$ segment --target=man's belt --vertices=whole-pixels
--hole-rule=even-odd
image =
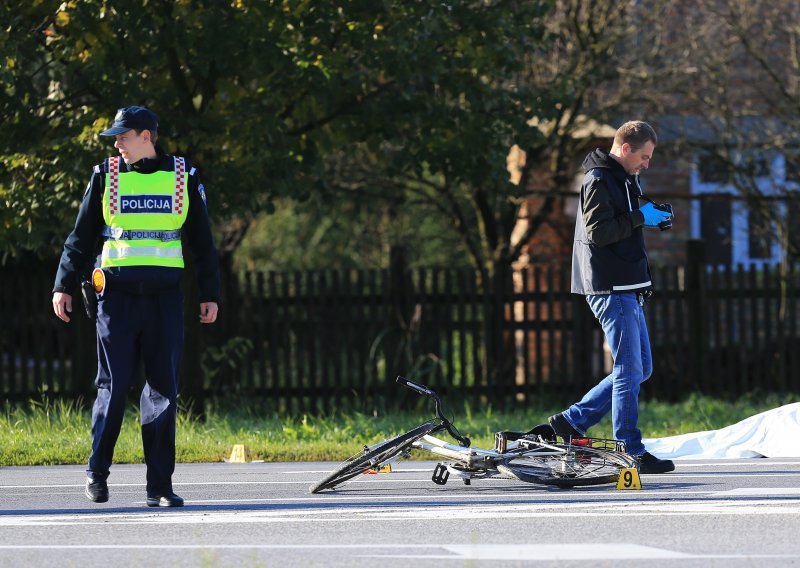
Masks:
[[[120,240],[142,240],[147,239],[151,240],[170,241],[180,240],[181,236],[181,230],[126,230],[119,227],[112,227],[105,225],[102,231],[102,235],[111,239]]]

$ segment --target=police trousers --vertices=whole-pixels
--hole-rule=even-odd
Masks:
[[[137,293],[112,289],[106,291],[99,300],[96,323],[98,367],[96,380],[97,394],[92,416],[92,452],[88,462],[87,476],[93,479],[104,479],[108,477],[130,390],[138,386],[141,369],[144,368],[145,384],[140,396],[141,430],[145,461],[147,468],[147,495],[156,495],[172,491],[172,476],[175,464],[175,432],[178,379],[184,339],[183,298],[181,290],[177,288],[155,292]]]

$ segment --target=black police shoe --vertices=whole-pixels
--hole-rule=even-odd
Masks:
[[[85,494],[88,498],[90,500],[96,503],[103,503],[108,501],[109,497],[108,486],[106,480],[94,480],[87,477],[85,489]]]
[[[556,434],[561,437],[566,441],[571,437],[576,438],[584,438],[585,436],[576,430],[566,419],[563,415],[563,413],[559,413],[548,418],[548,422]]]
[[[146,501],[147,506],[152,507],[181,507],[185,504],[183,498],[182,498],[171,491],[156,495],[148,495]]]
[[[635,457],[639,463],[639,472],[643,474],[655,474],[666,473],[674,470],[675,468],[673,461],[665,459],[660,459],[646,451],[645,453],[640,456]]]

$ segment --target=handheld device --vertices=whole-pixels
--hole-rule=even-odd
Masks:
[[[649,198],[645,196],[640,194],[639,197],[647,202],[651,203],[656,209],[670,213],[671,217],[668,219],[659,223],[658,226],[661,231],[667,230],[672,228],[672,220],[674,216],[673,209],[670,203],[666,203],[660,204]]]

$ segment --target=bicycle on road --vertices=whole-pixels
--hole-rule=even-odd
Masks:
[[[616,483],[623,469],[638,468],[637,460],[625,452],[624,444],[620,441],[592,438],[570,438],[559,444],[550,425],[540,425],[527,432],[496,432],[494,449],[471,448],[469,438],[461,435],[452,422],[444,416],[440,399],[436,392],[426,386],[398,376],[397,382],[434,401],[436,418],[426,422],[407,432],[372,446],[366,446],[357,454],[347,460],[328,476],[310,487],[311,494],[331,489],[367,471],[374,471],[397,460],[410,457],[410,452],[414,447],[452,460],[437,464],[432,475],[432,482],[445,485],[452,473],[469,486],[473,478],[479,479],[500,476],[527,482],[568,488],[572,487]],[[445,430],[458,444],[449,443],[432,435]]]

